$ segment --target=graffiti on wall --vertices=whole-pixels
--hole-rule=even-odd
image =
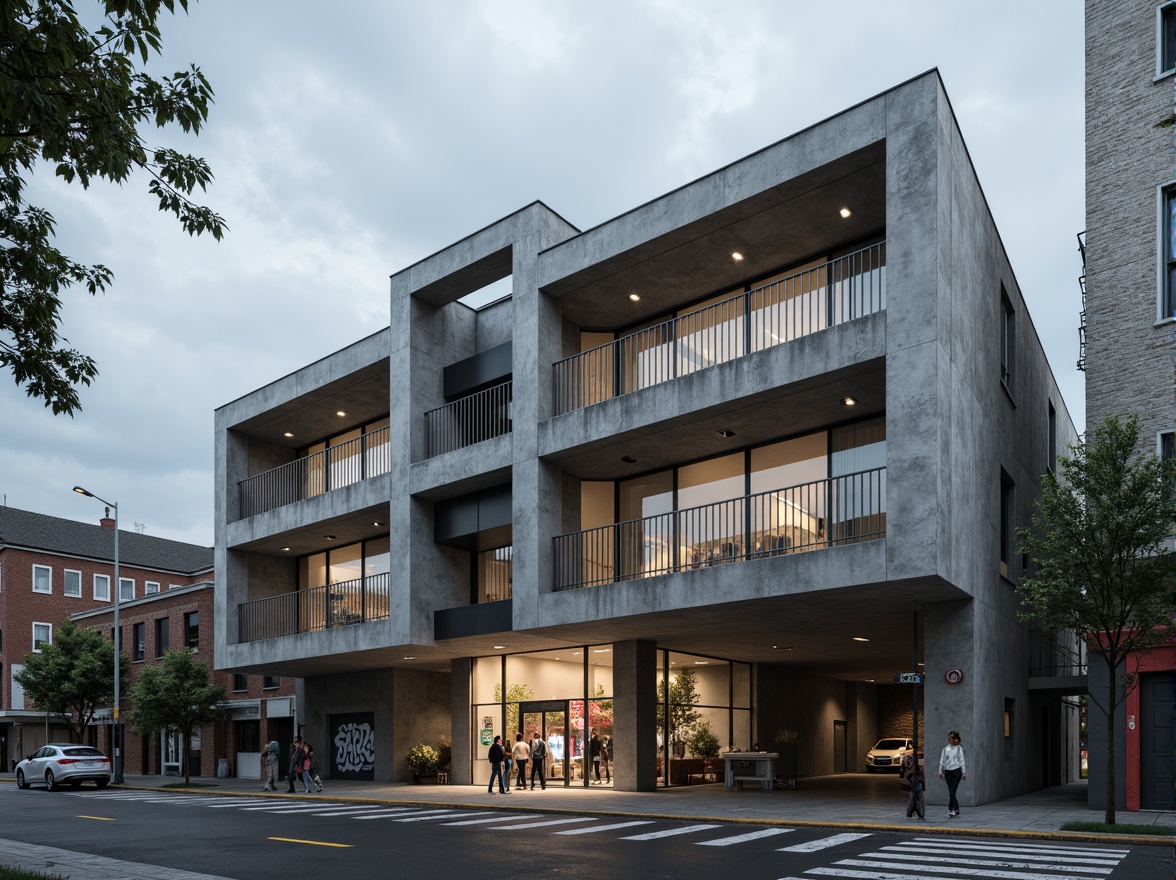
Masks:
[[[333,719],[333,774],[338,778],[372,778],[375,760],[375,741],[374,720],[371,715],[340,717]]]

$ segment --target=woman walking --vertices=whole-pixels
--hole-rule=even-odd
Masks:
[[[965,760],[962,748],[960,735],[956,730],[948,733],[948,744],[942,751],[939,763],[939,779],[946,781],[949,794],[949,807],[948,818],[959,816],[960,811],[956,793],[960,781],[967,779]]]

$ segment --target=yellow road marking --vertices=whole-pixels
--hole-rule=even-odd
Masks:
[[[269,840],[309,845],[313,845],[336,848],[352,848],[354,845],[346,844],[325,842],[319,841],[307,840],[279,837],[270,837]]]
[[[86,815],[78,815],[77,818],[90,819],[100,821],[116,821],[113,817],[102,817]]]

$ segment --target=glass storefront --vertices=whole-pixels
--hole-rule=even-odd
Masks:
[[[529,744],[537,734],[548,748],[544,764],[547,785],[611,787],[619,753],[612,748],[614,721],[612,645],[604,644],[522,654],[475,658],[471,684],[472,779],[475,784],[488,785],[491,770],[486,757],[494,736],[501,734],[505,748],[512,748],[520,732]],[[722,781],[714,763],[722,751],[750,748],[752,732],[752,681],[750,664],[660,650],[657,662],[657,773],[659,786]],[[668,765],[665,758],[666,743],[670,744]]]

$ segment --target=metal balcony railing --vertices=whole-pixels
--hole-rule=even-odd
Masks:
[[[566,413],[778,345],[885,309],[885,246],[882,242],[620,338],[554,363],[555,414]]]
[[[557,590],[592,586],[793,553],[884,537],[886,532],[885,467],[794,486],[554,537],[554,585]]]
[[[1049,633],[1038,630],[1030,630],[1030,659],[1029,678],[1083,676],[1088,672],[1086,644],[1071,631],[1057,633]]]
[[[297,591],[244,603],[238,606],[239,631],[237,640],[241,643],[362,623],[367,621],[388,619],[390,615],[389,578],[387,572],[350,581]]]
[[[429,458],[510,433],[512,429],[513,382],[509,381],[470,395],[425,413],[427,452]]]
[[[239,485],[241,516],[245,518],[387,473],[390,469],[389,427],[384,427],[332,447],[240,481]]]

